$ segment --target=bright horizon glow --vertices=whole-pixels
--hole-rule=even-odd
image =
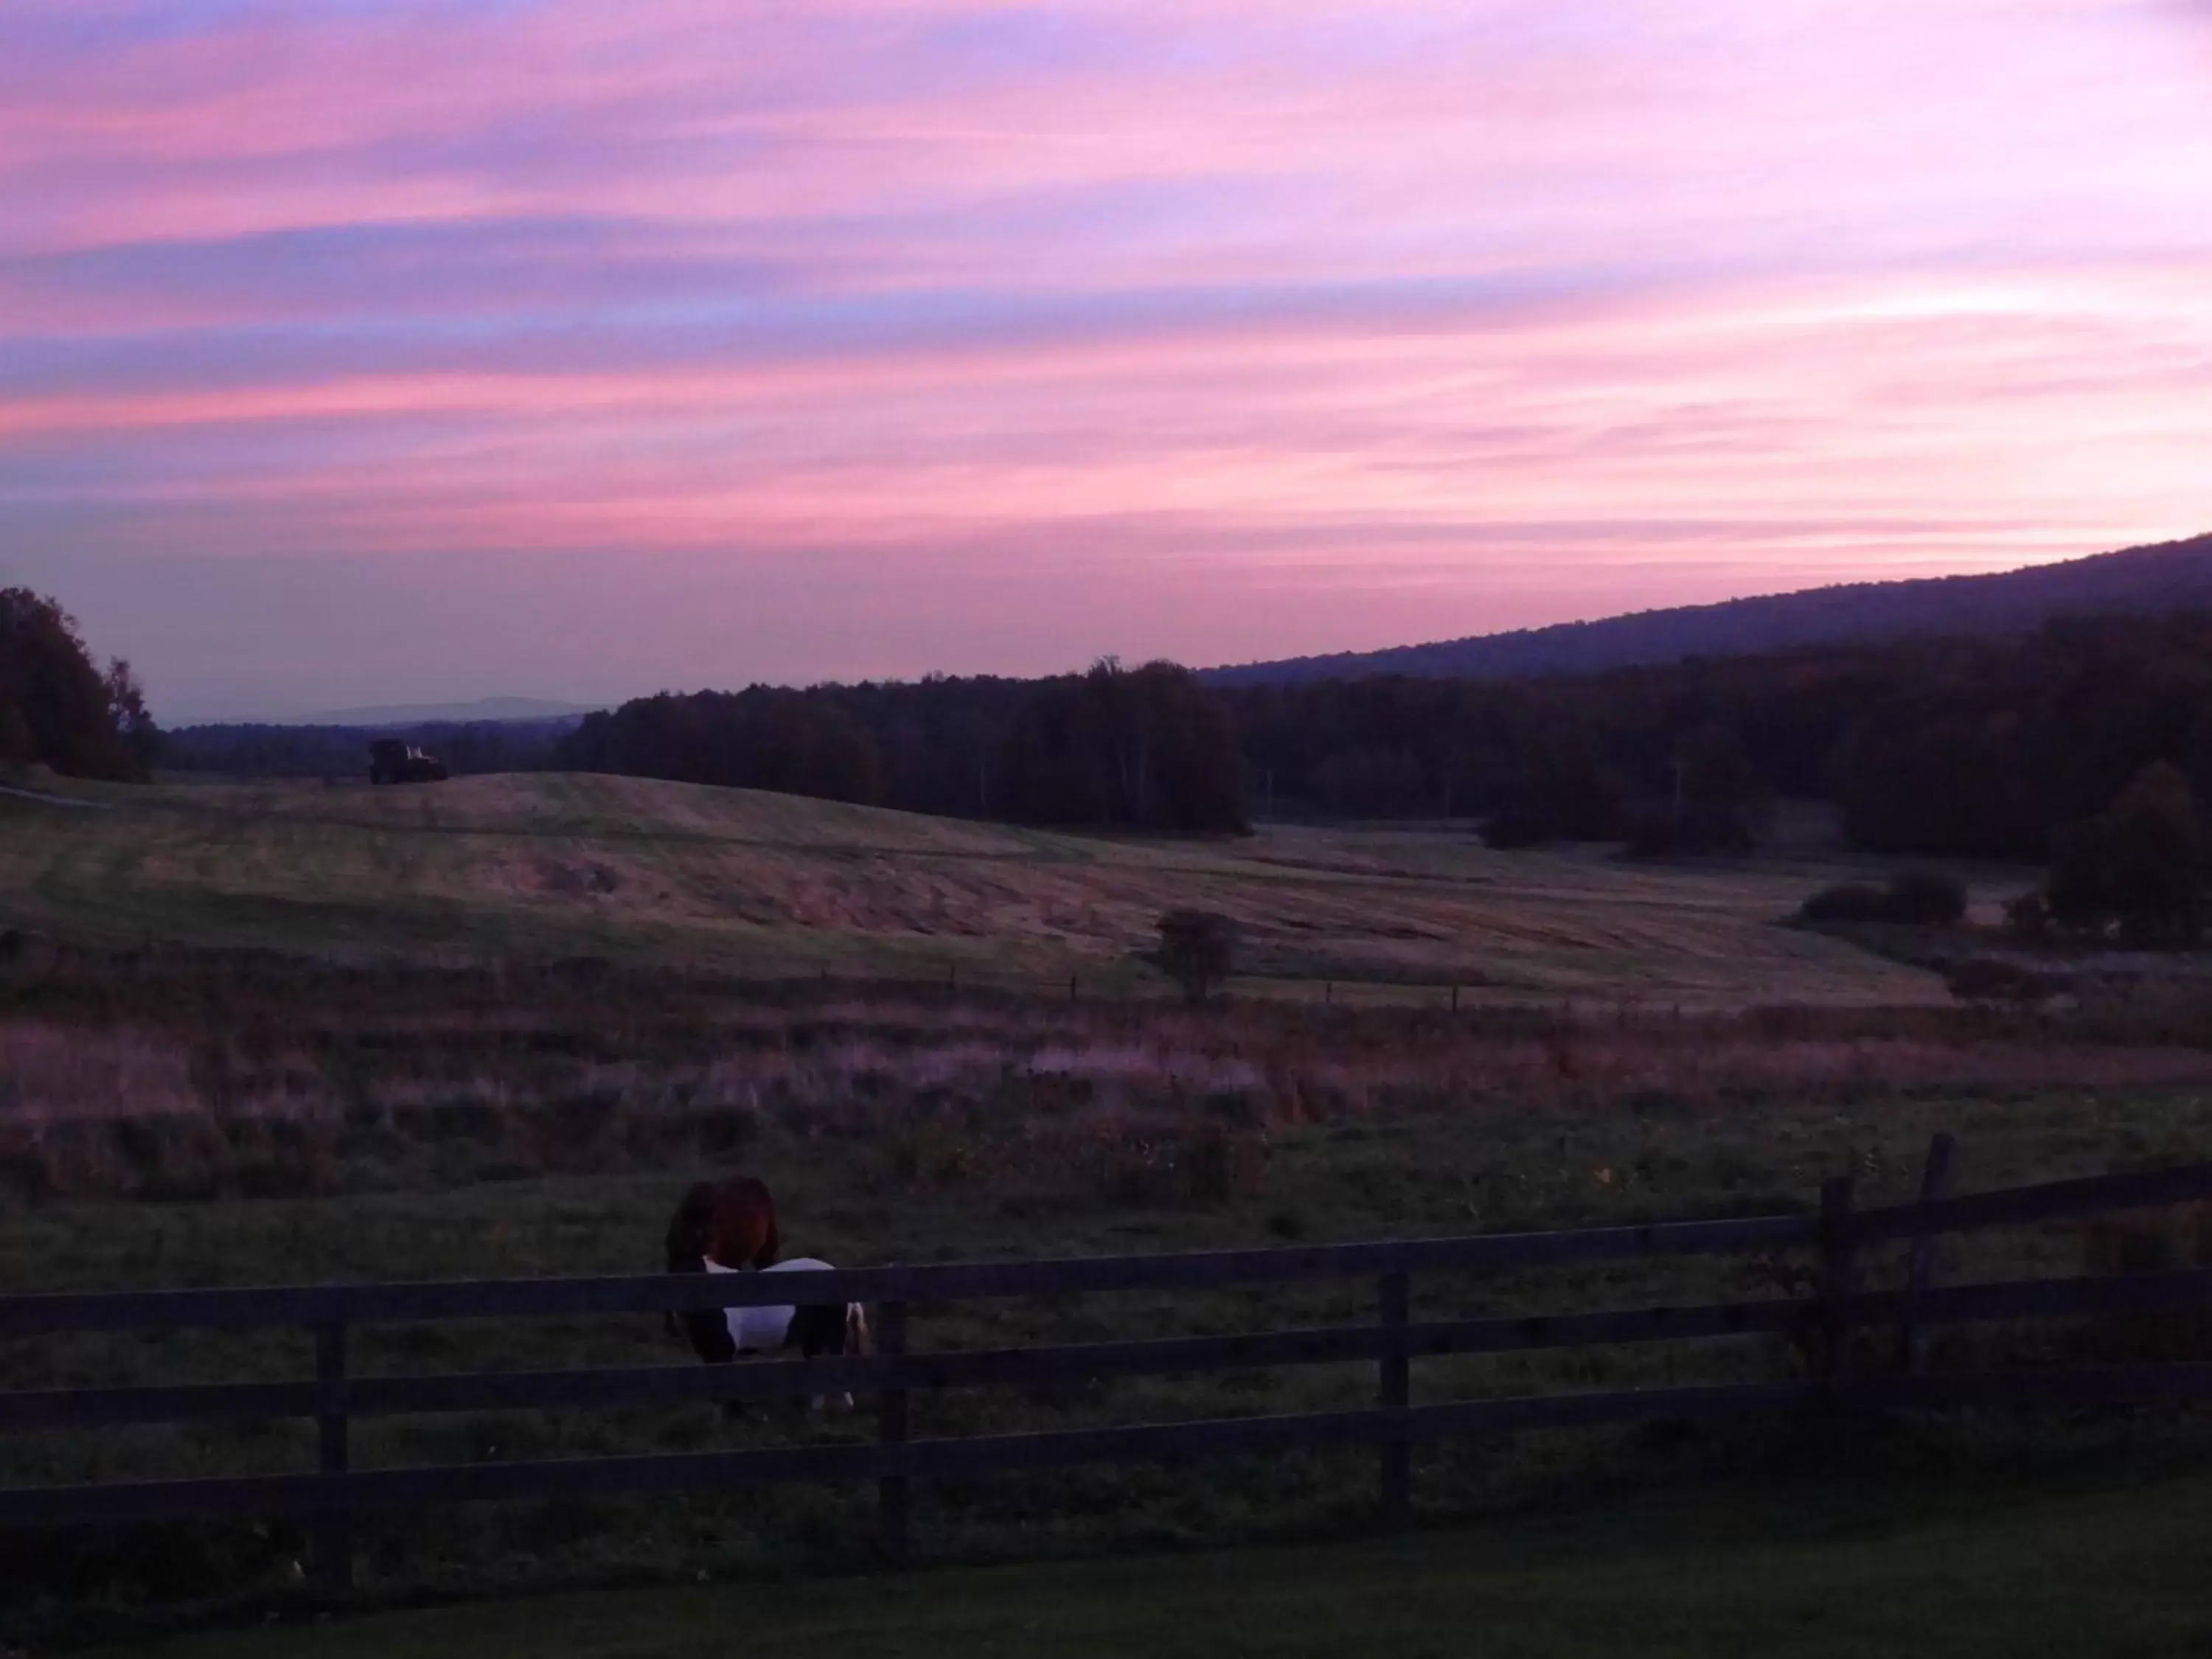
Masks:
[[[131,656],[166,720],[519,695],[595,702],[671,686],[1073,668],[1104,652],[1206,664],[1384,647],[1844,580],[2006,568],[2212,530],[2212,3],[2199,0],[1955,0],[1917,10],[1860,0],[1274,0],[1263,9],[1218,0],[13,0],[0,14],[0,578],[55,592],[102,653]]]

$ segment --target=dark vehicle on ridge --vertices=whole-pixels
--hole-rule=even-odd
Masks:
[[[419,748],[395,739],[380,739],[369,744],[371,760],[370,782],[374,785],[444,781],[449,778],[448,769],[444,764]]]

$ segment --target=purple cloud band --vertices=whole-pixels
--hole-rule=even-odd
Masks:
[[[1105,649],[1212,659],[1393,642],[1859,574],[1999,566],[2212,525],[2203,388],[2212,382],[2212,17],[2195,0],[1963,0],[1915,9],[1860,0],[1230,4],[1230,0],[816,0],[804,7],[721,1],[16,0],[0,13],[0,574],[52,585],[178,709],[531,690],[601,696],[666,683],[1059,665]],[[424,641],[400,683],[363,618],[418,590],[425,568],[506,617],[515,646],[494,661],[472,624]],[[589,621],[612,605],[632,619],[618,647]]]

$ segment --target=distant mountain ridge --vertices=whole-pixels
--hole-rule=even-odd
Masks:
[[[492,696],[465,702],[392,705],[328,711],[261,721],[264,725],[361,727],[374,726],[414,726],[559,720],[592,712],[599,706],[516,696]],[[250,724],[255,722],[203,722],[206,724]]]
[[[1809,646],[1882,643],[1915,638],[2025,634],[2059,614],[2148,614],[2195,609],[2212,611],[2212,534],[2000,573],[1844,585],[1413,646],[1218,667],[1200,672],[1210,684],[1242,686],[1395,675],[1425,678],[1524,678],[1670,663],[1692,657],[1747,656]]]

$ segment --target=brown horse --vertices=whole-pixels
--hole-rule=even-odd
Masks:
[[[666,1270],[672,1273],[702,1273],[709,1262],[726,1270],[764,1269],[775,1264],[780,1245],[774,1198],[764,1183],[752,1177],[738,1175],[720,1183],[697,1182],[685,1193],[670,1224],[666,1237]],[[685,1316],[686,1329],[696,1324],[703,1331],[720,1322],[718,1311]],[[665,1321],[672,1335],[678,1330],[676,1316],[671,1313]],[[696,1346],[701,1332],[692,1332]]]
[[[766,1268],[775,1262],[780,1247],[775,1200],[765,1184],[751,1176],[736,1176],[720,1183],[697,1182],[686,1192],[670,1224],[666,1242],[668,1271],[701,1272],[706,1260],[729,1269]]]

